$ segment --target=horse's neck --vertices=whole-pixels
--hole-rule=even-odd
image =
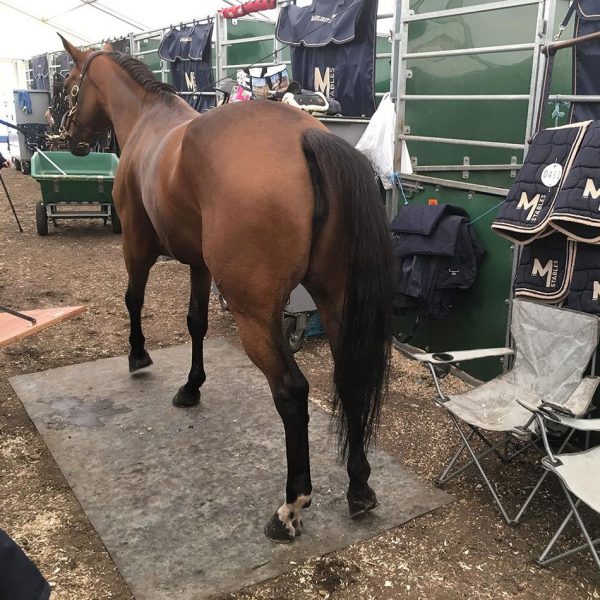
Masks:
[[[167,131],[176,123],[189,119],[197,114],[187,103],[176,101],[173,106],[168,106],[155,94],[147,92],[141,87],[127,79],[111,84],[110,93],[105,96],[105,105],[108,116],[113,125],[120,147],[124,149],[134,130],[143,124],[150,123],[159,136],[162,130]]]

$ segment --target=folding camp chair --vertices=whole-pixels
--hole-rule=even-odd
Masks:
[[[600,320],[595,316],[515,298],[513,302],[511,329],[515,349],[501,348],[427,354],[414,354],[414,358],[429,365],[438,395],[436,402],[446,409],[456,428],[462,442],[448,464],[435,481],[439,485],[443,485],[472,466],[477,468],[507,523],[516,525],[547,475],[546,471],[515,517],[510,518],[494,486],[484,470],[481,459],[493,453],[504,462],[508,462],[535,444],[540,439],[535,427],[535,416],[516,400],[524,401],[529,407],[537,408],[543,404],[557,407],[576,417],[582,417],[588,412],[593,395],[600,381],[600,377],[583,377],[584,372],[598,344]],[[451,363],[485,357],[514,354],[514,363],[509,371],[482,385],[460,394],[445,395],[440,386],[440,376],[447,372]],[[509,454],[509,442],[515,438],[525,443],[517,450]],[[488,448],[477,454],[471,442],[479,438]],[[452,470],[465,449],[469,459],[465,465]],[[483,431],[504,433],[499,441],[491,441]],[[561,446],[562,451],[572,434],[572,429]]]
[[[600,514],[600,480],[596,475],[600,469],[600,446],[584,451],[572,453],[553,453],[549,443],[545,423],[554,423],[568,428],[587,432],[600,431],[600,419],[584,419],[574,418],[551,406],[543,404],[534,410],[547,454],[542,460],[542,464],[547,471],[555,473],[558,477],[570,507],[570,511],[546,547],[537,561],[540,566],[547,566],[562,558],[572,555],[588,547],[596,564],[600,569],[600,559],[595,547],[600,542],[600,538],[593,541],[577,508],[582,502]],[[586,543],[549,558],[547,557],[565,528],[574,516],[583,534]]]

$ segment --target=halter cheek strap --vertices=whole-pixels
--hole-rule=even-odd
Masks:
[[[61,127],[61,134],[66,140],[70,137],[67,132],[72,123],[81,127],[82,127],[81,123],[78,123],[75,117],[77,111],[78,99],[84,79],[90,67],[92,61],[98,56],[107,53],[101,50],[97,50],[88,55],[81,69],[78,80],[78,84],[73,85],[70,92],[70,95],[72,99],[72,105],[68,112],[67,112],[63,121],[65,123]],[[94,134],[103,133],[101,132],[91,132]]]

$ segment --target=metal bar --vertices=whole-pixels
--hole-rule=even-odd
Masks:
[[[408,50],[408,25],[405,20],[410,13],[409,0],[394,3],[394,28],[392,38],[392,48],[390,94],[395,103],[395,112],[396,116],[394,125],[396,133],[400,132],[404,133],[406,114],[406,101],[401,97],[406,94],[407,68],[407,62],[405,56]],[[391,221],[397,215],[400,198],[400,189],[395,185],[392,191],[391,205],[388,216]],[[394,169],[397,173],[402,171],[402,142],[394,144]]]
[[[9,204],[18,226],[20,232],[23,233],[23,230],[11,198],[1,173],[0,174],[0,182],[3,188],[7,198]]]
[[[216,69],[215,76],[216,78],[215,85],[223,80],[225,76],[225,70],[224,66],[227,61],[227,48],[223,45],[227,40],[227,25],[225,20],[220,13],[217,13],[216,18],[216,29],[215,27],[216,35],[216,52],[215,65]]]
[[[143,56],[149,54],[156,54],[158,50],[159,49],[152,49],[154,50],[150,50],[138,51],[134,53],[134,56],[138,57],[139,56]]]
[[[66,173],[55,163],[46,155],[43,151],[36,147],[36,151],[43,157],[54,167],[63,175],[66,177],[68,177],[67,173]]]
[[[391,58],[392,54],[393,53],[390,52],[386,53],[380,53],[376,54],[376,58],[379,59]]]
[[[403,139],[407,141],[417,141],[443,143],[457,145],[464,145],[480,147],[511,149],[523,150],[525,146],[521,144],[475,140],[452,138],[447,138],[428,136],[424,136],[400,134],[397,139]]]
[[[522,44],[517,44],[481,47],[467,48],[452,50],[445,50],[411,53],[407,53],[404,58],[408,59],[460,56],[465,55],[477,54],[498,53],[529,50],[535,48],[535,43],[524,43]]]
[[[366,125],[370,122],[368,118],[350,118],[328,117],[324,117],[316,116],[319,120],[324,122],[339,123],[358,123]]]
[[[18,311],[9,308],[4,306],[0,306],[0,312],[5,312],[14,316],[30,322],[33,324],[37,323],[36,319]]]
[[[247,38],[243,38],[232,40],[226,40],[220,43],[223,46],[229,46],[237,44],[245,43],[262,41],[271,40],[275,37],[273,34],[259,36]]]
[[[406,21],[417,21],[441,18],[491,11],[499,10],[516,7],[538,4],[539,0],[502,0],[504,1],[493,2],[486,4],[465,7],[411,15],[407,16]]]
[[[530,493],[517,514],[513,520],[514,525],[518,523],[527,509],[534,497],[537,493],[539,489],[550,472],[547,470],[545,470],[535,486]],[[569,433],[566,438],[558,449],[557,453],[560,454],[566,446],[575,431],[572,427]]]
[[[204,95],[209,96],[213,95],[212,96],[216,95],[216,92],[208,91],[197,91],[195,92],[177,92],[177,95],[182,96],[202,96]]]
[[[461,467],[457,469],[449,474],[446,474],[444,478],[436,479],[435,478],[434,482],[439,485],[444,485],[450,481],[463,473],[469,469],[474,465],[474,461],[471,459],[465,464]],[[504,444],[504,438],[495,444],[493,448],[488,448],[479,454],[478,455],[479,460],[485,458],[494,452],[498,453],[497,452],[497,448]]]
[[[510,519],[497,493],[479,461],[474,451],[469,444],[465,435],[459,425],[457,418],[451,413],[449,413],[454,423],[457,430],[474,462],[496,503],[503,517],[508,524],[510,524]]]
[[[454,189],[458,189],[473,192],[477,192],[504,197],[508,194],[509,189],[462,182],[441,178],[417,175],[402,174],[402,179],[432,184]]]
[[[223,65],[223,69],[231,69],[248,68],[249,66],[256,67],[264,67],[275,66],[283,64],[287,65],[291,65],[291,61],[282,61],[278,63],[273,62],[265,63],[252,63],[250,66],[248,63],[240,64],[229,64]]]
[[[435,101],[447,101],[451,100],[468,101],[480,101],[484,100],[489,101],[512,101],[516,100],[523,101],[528,101],[531,96],[524,94],[506,94],[502,95],[474,94],[467,94],[463,95],[455,94],[426,95],[422,94],[403,94],[400,98],[404,100]]]
[[[545,45],[542,49],[542,52],[547,55],[550,53],[554,53],[558,50],[565,48],[571,47],[580,43],[584,43],[590,41],[596,40],[600,38],[600,31],[598,31],[593,33],[553,43]]]
[[[600,95],[568,95],[556,94],[554,95],[550,95],[548,98],[549,101],[556,101],[579,102],[600,102]]]
[[[464,165],[436,165],[416,166],[412,167],[414,172],[428,172],[451,171],[498,171],[517,170],[521,168],[523,164],[508,164],[472,165],[474,164]]]

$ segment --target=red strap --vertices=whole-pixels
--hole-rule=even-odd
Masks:
[[[225,18],[231,19],[236,18],[255,12],[266,10],[275,9],[276,7],[276,0],[251,0],[248,2],[235,6],[228,7],[221,10],[220,14]]]

